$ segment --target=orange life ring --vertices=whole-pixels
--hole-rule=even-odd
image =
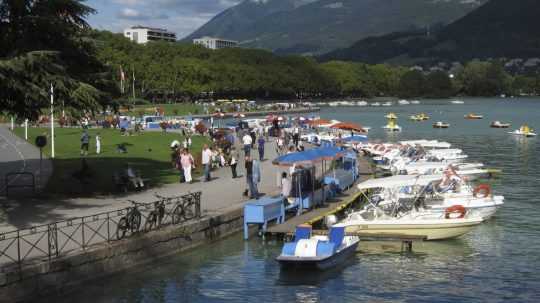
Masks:
[[[454,218],[456,218],[461,219],[465,217],[466,213],[466,209],[464,206],[460,205],[454,205],[450,207],[448,207],[445,211],[445,218],[447,219],[451,219],[451,214],[459,214],[459,216]]]
[[[487,184],[480,184],[475,188],[473,192],[473,196],[476,198],[485,198],[490,196],[491,194],[491,187]],[[479,196],[479,194],[482,194],[482,196]]]

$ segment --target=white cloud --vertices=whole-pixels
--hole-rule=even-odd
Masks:
[[[127,27],[138,24],[142,25],[166,28],[175,32],[179,38],[187,36],[222,11],[243,1],[241,0],[88,0],[86,4],[97,9],[98,13],[90,18],[90,23],[94,26],[101,29],[107,29],[116,32],[120,32]]]

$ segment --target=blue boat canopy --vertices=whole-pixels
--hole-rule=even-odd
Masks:
[[[280,156],[273,161],[273,165],[287,166],[291,166],[295,164],[310,164],[324,160],[331,160],[342,157],[343,153],[341,149],[334,147],[326,147],[322,148],[311,149],[301,152],[292,153]]]
[[[368,141],[368,137],[367,136],[359,135],[355,135],[353,136],[347,137],[343,139],[341,139],[345,142],[366,142]]]

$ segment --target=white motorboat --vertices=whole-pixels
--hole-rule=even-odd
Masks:
[[[448,123],[443,122],[439,121],[433,124],[433,128],[441,129],[445,129],[450,127],[450,124]]]
[[[498,209],[504,204],[504,196],[495,196],[491,194],[491,189],[487,184],[482,184],[473,189],[462,177],[466,176],[460,172],[460,177],[449,176],[444,174],[428,175],[401,175],[383,178],[369,180],[358,185],[359,190],[374,189],[379,189],[379,192],[372,196],[376,198],[369,201],[375,201],[377,207],[382,207],[389,204],[401,203],[399,207],[408,206],[409,210],[414,208],[417,212],[427,212],[433,215],[444,215],[448,208],[457,205],[462,206],[466,211],[467,217],[479,217],[483,219],[488,219],[495,214]]]
[[[403,99],[404,100],[399,100],[398,103],[400,105],[408,105],[412,103],[408,101]]]
[[[350,214],[345,220],[335,225],[345,228],[346,232],[355,233],[360,233],[368,235],[379,236],[389,235],[396,236],[411,236],[425,238],[425,240],[440,240],[454,238],[461,236],[469,232],[476,226],[480,224],[483,220],[477,217],[469,218],[458,218],[434,216],[428,213],[411,213],[398,217],[393,217],[387,216],[377,213],[377,209],[370,209]]]
[[[381,103],[379,102],[375,102],[370,104],[372,105],[370,106],[377,107],[381,106]]]
[[[364,101],[357,101],[356,104],[356,106],[367,106],[368,104],[368,102]]]
[[[410,100],[410,103],[416,105],[420,104],[420,101],[416,100],[412,100],[411,102]]]
[[[382,106],[388,107],[393,105],[393,103],[389,101],[388,101],[384,103],[382,103]]]
[[[505,123],[498,121],[493,121],[490,125],[491,128],[508,128],[512,125],[509,123]]]
[[[450,101],[450,103],[455,104],[463,104],[466,102],[459,100],[452,100],[454,101]]]

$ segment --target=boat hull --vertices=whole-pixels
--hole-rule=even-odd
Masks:
[[[367,222],[360,224],[346,226],[346,232],[353,233],[360,233],[364,235],[382,236],[387,235],[398,235],[418,237],[423,237],[427,240],[439,240],[455,238],[463,235],[471,231],[476,226],[481,223],[481,219],[477,221],[468,221],[457,223],[447,224],[433,223],[429,224],[421,223],[408,223],[404,224],[396,223],[382,223]]]
[[[326,270],[330,268],[335,267],[344,262],[355,254],[360,241],[358,240],[352,244],[330,256],[324,257],[306,257],[284,256],[278,256],[276,259],[280,264],[283,269],[303,269]]]

